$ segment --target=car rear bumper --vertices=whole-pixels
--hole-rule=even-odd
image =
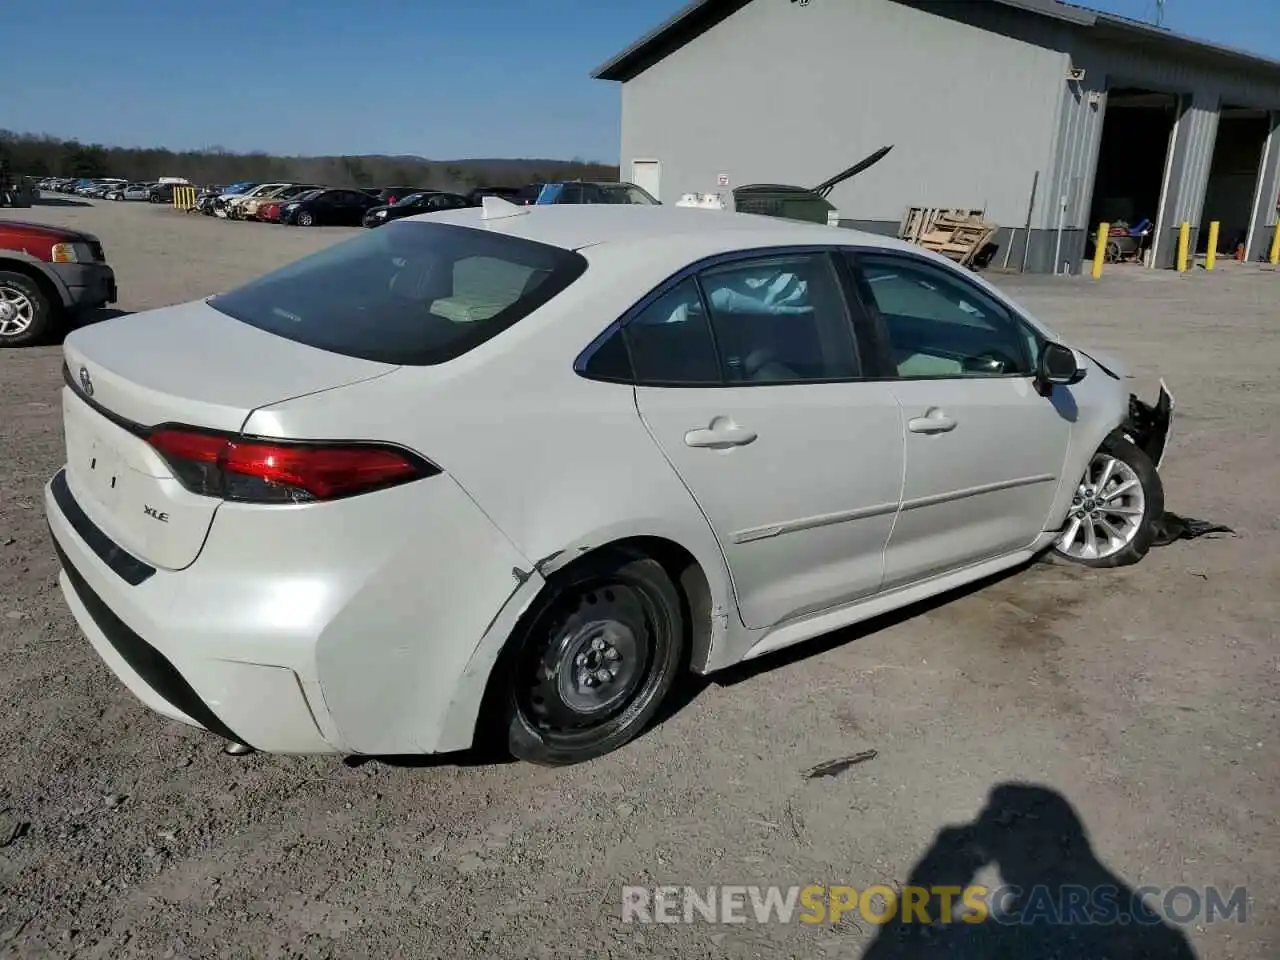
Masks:
[[[525,561],[452,480],[444,476],[337,503],[279,510],[223,504],[199,558],[184,570],[157,569],[116,546],[77,506],[61,472],[46,488],[46,514],[63,569],[59,584],[78,624],[105,663],[144,704],[158,713],[266,752],[396,754],[443,752],[470,746],[494,648],[541,583]],[[443,550],[423,549],[434,541],[447,545]]]
[[[59,263],[49,265],[61,281],[68,294],[68,308],[77,311],[94,309],[117,302],[117,287],[113,269],[105,263]]]
[[[155,569],[121,551],[77,509],[59,473],[46,489],[46,510],[52,539],[62,565],[59,581],[66,602],[95,651],[137,698],[157,713],[258,749],[287,753],[330,753],[340,748],[324,738],[297,673],[285,667],[192,655],[166,621],[167,595],[173,588]]]

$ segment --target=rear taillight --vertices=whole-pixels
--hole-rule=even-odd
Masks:
[[[160,427],[147,436],[148,443],[170,464],[176,478],[191,492],[242,502],[265,503],[300,503],[333,500],[394,486],[439,473],[438,468],[414,454],[395,447],[373,444],[284,441],[238,437],[181,427]]]

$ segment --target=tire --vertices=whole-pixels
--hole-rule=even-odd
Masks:
[[[610,550],[591,557],[552,580],[549,594],[541,599],[498,663],[499,729],[505,732],[507,749],[516,758],[544,766],[562,766],[586,761],[613,751],[638,736],[655,716],[684,662],[685,612],[681,595],[659,562],[633,551]],[[611,675],[600,683],[601,673]]]
[[[42,342],[52,331],[55,322],[53,305],[35,281],[26,275],[14,272],[0,271],[0,348],[29,346]]]
[[[1115,568],[1137,563],[1147,554],[1156,536],[1156,521],[1164,514],[1164,494],[1161,478],[1150,459],[1139,447],[1114,433],[1101,446],[1092,458],[1078,486],[1062,535],[1052,548],[1055,558],[1094,568]],[[1100,495],[1128,485],[1129,491],[1103,499]],[[1090,556],[1087,536],[1092,525],[1096,547]],[[1110,531],[1118,531],[1124,536],[1114,539]],[[1093,513],[1080,513],[1087,508]],[[1106,480],[1101,482],[1105,470]]]
[[[302,211],[297,215],[296,220],[297,225],[304,227],[310,227],[314,225],[315,221],[313,215],[307,211]]]

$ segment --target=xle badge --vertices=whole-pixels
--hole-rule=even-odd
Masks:
[[[160,512],[155,508],[144,504],[144,515],[161,522],[167,523],[169,519],[169,515],[165,512]]]

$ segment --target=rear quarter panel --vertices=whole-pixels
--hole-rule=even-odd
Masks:
[[[642,265],[595,252],[587,274],[543,309],[473,351],[449,363],[432,367],[403,367],[377,384],[357,385],[261,409],[250,417],[245,429],[256,434],[328,438],[377,438],[405,444],[434,462],[456,480],[538,571],[546,575],[593,548],[626,537],[657,536],[679,543],[696,558],[710,582],[716,612],[727,610],[732,601],[727,572],[715,536],[680,480],[650,438],[637,413],[633,387],[581,379],[572,369],[576,356],[624,310],[681,265],[680,254]]]

